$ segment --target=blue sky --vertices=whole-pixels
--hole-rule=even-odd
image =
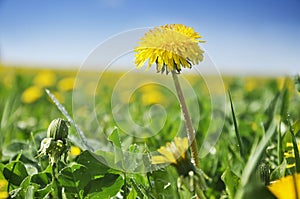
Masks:
[[[52,66],[61,67],[78,66],[86,59],[91,51],[99,44],[112,36],[121,32],[137,28],[150,27],[172,23],[181,23],[193,27],[207,41],[203,46],[210,58],[218,67],[221,72],[228,73],[232,72],[246,74],[250,73],[281,74],[292,74],[300,71],[300,0],[190,0],[183,1],[155,0],[150,1],[142,0],[34,0],[0,0],[0,62],[4,63],[21,64],[40,66]]]

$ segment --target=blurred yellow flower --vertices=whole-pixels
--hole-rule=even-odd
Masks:
[[[257,86],[257,81],[253,78],[248,78],[247,80],[246,78],[245,89],[246,91],[250,92],[254,90],[258,85]]]
[[[35,85],[43,88],[45,87],[49,87],[53,86],[56,82],[56,77],[54,72],[50,71],[43,71],[39,73],[35,76],[35,77],[33,81]]]
[[[0,191],[0,199],[5,199],[9,197],[9,193],[6,191]]]
[[[290,175],[280,179],[272,183],[268,186],[268,189],[279,199],[295,199],[297,194],[297,196],[300,196],[300,174],[295,174],[294,176]]]
[[[151,159],[152,164],[167,164],[165,163],[177,164],[177,159],[181,158],[184,159],[186,158],[186,152],[188,148],[188,141],[187,137],[183,138],[175,137],[174,140],[174,142],[169,142],[164,146],[160,147],[157,151],[162,155],[153,156]]]
[[[6,180],[2,179],[0,179],[0,199],[4,199],[9,197],[9,193],[6,191],[8,183]]]
[[[163,96],[160,92],[156,91],[151,91],[153,92],[147,92],[142,94],[142,102],[145,106],[146,105],[161,104],[163,101]]]
[[[158,90],[158,86],[154,84],[147,84],[149,85],[142,86],[140,90],[142,95],[142,103],[145,105],[161,104],[163,103],[163,99],[164,97],[160,91]]]
[[[203,55],[204,51],[200,49],[198,43],[203,41],[198,39],[202,37],[199,33],[195,32],[193,28],[180,24],[172,24],[168,25],[156,27],[146,33],[139,43],[139,46],[135,47],[134,51],[136,52],[135,57],[135,63],[138,68],[142,67],[148,59],[148,69],[155,62],[157,67],[157,71],[162,73],[166,70],[167,74],[173,70],[180,72],[181,70],[181,66],[185,68],[191,68],[191,66],[197,64],[203,60]]]
[[[15,78],[15,74],[11,72],[6,72],[8,73],[4,73],[6,74],[2,76],[4,77],[1,77],[2,80],[4,85],[6,86],[4,87],[11,88],[14,84]]]
[[[59,92],[53,92],[53,94],[57,100],[61,103],[63,103],[65,100],[64,96]],[[53,101],[51,100],[50,100],[51,102]]]
[[[34,102],[39,99],[42,95],[42,89],[40,87],[36,86],[32,86],[28,88],[22,93],[21,100],[24,104],[25,103],[29,104]]]
[[[71,146],[69,152],[70,155],[72,156],[76,156],[80,155],[81,151],[79,147],[75,146]]]
[[[75,79],[74,77],[67,77],[59,81],[57,86],[60,91],[70,91],[74,89]]]

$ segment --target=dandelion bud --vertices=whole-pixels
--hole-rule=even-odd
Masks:
[[[40,156],[47,155],[50,159],[50,161],[52,165],[57,162],[60,158],[64,157],[64,158],[66,162],[67,152],[68,152],[70,147],[68,141],[67,142],[68,132],[68,122],[62,119],[58,118],[58,119],[53,120],[50,124],[47,131],[47,137],[42,140],[40,148],[38,152],[38,156],[36,157],[42,157]]]
[[[59,140],[63,140],[63,141],[67,138],[68,134],[68,122],[60,118],[53,120],[50,124],[47,131],[47,138],[52,138],[56,141]]]

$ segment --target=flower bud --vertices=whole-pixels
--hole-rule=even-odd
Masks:
[[[60,118],[56,119],[54,119],[50,124],[47,131],[47,138],[52,138],[55,140],[53,141],[61,140],[65,140],[68,136],[68,131],[69,125],[68,127],[68,122]]]

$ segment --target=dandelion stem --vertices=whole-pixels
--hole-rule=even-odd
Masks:
[[[177,93],[179,100],[180,104],[183,114],[186,126],[187,131],[187,135],[190,145],[191,143],[191,148],[192,158],[193,162],[197,168],[200,168],[200,164],[198,156],[198,150],[197,143],[195,137],[195,131],[193,127],[191,118],[189,113],[187,107],[183,93],[177,76],[177,74],[173,69],[172,74],[172,75]]]

